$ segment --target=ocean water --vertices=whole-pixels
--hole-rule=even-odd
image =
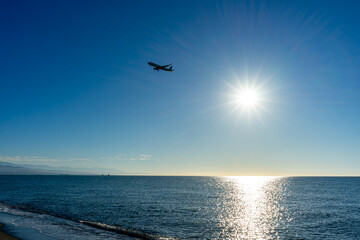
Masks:
[[[0,218],[16,226],[35,229],[51,239],[132,239],[136,238],[147,239],[354,239],[360,239],[360,178],[352,177],[158,177],[136,176],[0,176]]]

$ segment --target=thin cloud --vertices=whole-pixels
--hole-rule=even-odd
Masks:
[[[38,162],[58,162],[61,160],[57,159],[49,158],[45,157],[31,156],[0,156],[0,161],[3,161],[17,163],[21,163]]]
[[[85,162],[90,160],[92,159],[84,158],[75,158],[61,159],[45,157],[37,156],[0,156],[0,161],[2,161],[12,163],[22,163],[26,164],[31,163],[50,163],[69,162],[74,162],[85,161]]]
[[[107,157],[102,157],[101,160],[119,161],[158,161],[158,159],[156,159],[150,154],[142,154],[134,156],[129,156],[121,154],[118,154],[113,156]]]
[[[71,164],[72,168],[76,166],[94,166],[94,162],[96,162],[96,159],[90,158],[71,158],[61,159],[53,158],[38,156],[0,156],[0,161],[5,162],[17,164],[41,165],[45,164],[51,166],[56,166],[58,167],[63,164],[67,165]],[[113,162],[124,161],[159,161],[159,159],[156,159],[150,154],[128,155],[118,154],[117,155],[105,157],[101,157],[100,160],[110,163],[110,162],[115,163]]]
[[[153,160],[153,159],[152,155],[148,154],[142,154],[137,157],[129,159],[132,161],[149,161]]]

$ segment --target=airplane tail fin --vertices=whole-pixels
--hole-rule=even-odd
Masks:
[[[173,67],[171,65],[169,69],[172,71],[173,69],[172,70]]]

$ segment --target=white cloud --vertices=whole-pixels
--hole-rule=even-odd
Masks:
[[[84,165],[93,166],[98,159],[92,158],[71,158],[61,159],[45,157],[37,156],[0,156],[0,161],[12,163],[17,164],[46,164],[50,166],[63,166],[63,164],[67,165],[71,164],[72,167],[77,166],[82,166]],[[151,154],[127,155],[121,154],[117,154],[117,155],[105,157],[101,157],[100,160],[110,163],[114,163],[120,161],[159,161],[159,159],[155,159]]]
[[[118,154],[113,156],[107,157],[102,157],[101,160],[119,161],[158,161],[158,160],[154,158],[151,154],[142,154],[133,156],[129,156],[121,154]]]
[[[129,159],[132,161],[148,161],[153,160],[152,155],[148,154],[142,154],[137,157]]]
[[[34,156],[0,156],[0,161],[9,162],[9,163],[28,164],[46,164],[70,162],[81,162],[88,161],[91,159],[85,158],[77,158],[59,159],[46,157]]]
[[[41,162],[56,162],[61,161],[58,159],[54,159],[45,157],[31,156],[0,156],[0,161],[3,161],[17,163],[24,163]]]

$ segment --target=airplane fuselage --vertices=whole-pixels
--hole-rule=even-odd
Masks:
[[[166,68],[169,66],[173,64],[170,64],[162,66],[152,62],[148,62],[149,65],[153,67],[153,69],[158,71],[160,70],[169,71],[173,71],[172,66],[170,68]]]

